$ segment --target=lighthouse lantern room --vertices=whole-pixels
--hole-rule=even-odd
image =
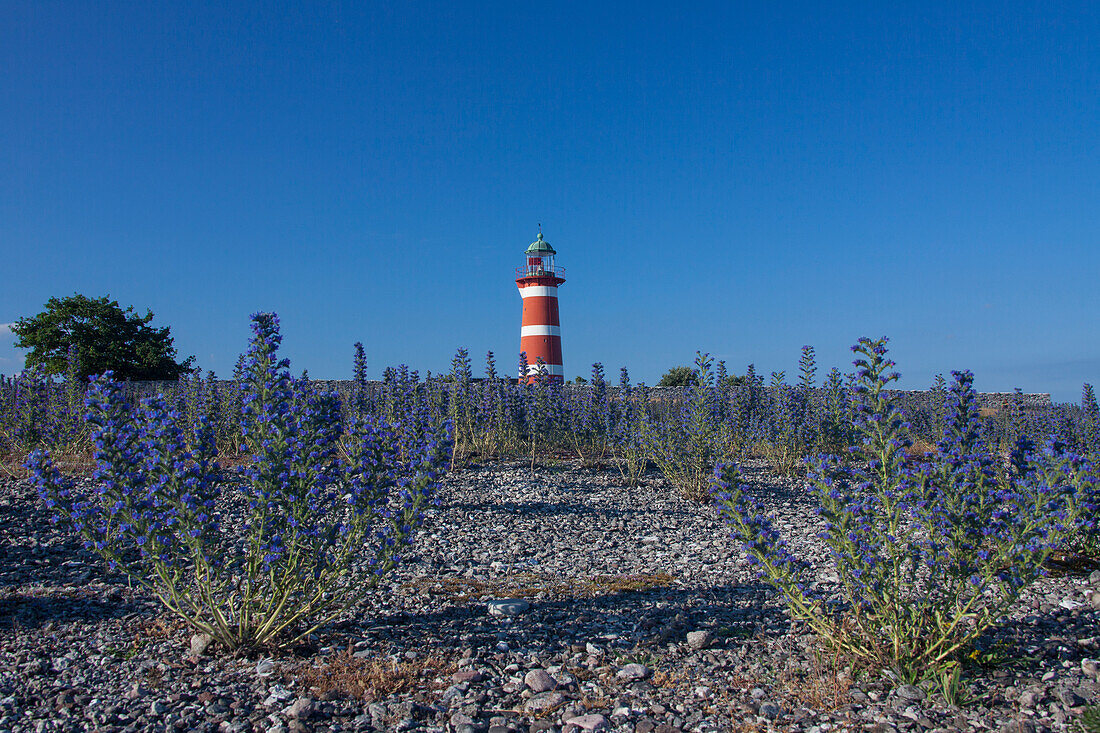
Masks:
[[[523,315],[521,331],[521,351],[526,352],[529,365],[528,375],[520,375],[520,379],[532,380],[537,377],[541,359],[547,378],[558,381],[564,381],[557,293],[558,286],[564,282],[564,269],[556,267],[555,260],[556,252],[544,238],[540,229],[536,241],[529,245],[525,253],[526,265],[516,270],[516,283],[523,301]]]

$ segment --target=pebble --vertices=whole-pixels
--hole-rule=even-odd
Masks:
[[[571,718],[565,721],[568,725],[572,725],[586,731],[605,731],[608,727],[608,722],[604,715],[600,714],[590,714]]]
[[[314,708],[314,703],[312,699],[308,697],[300,697],[284,711],[289,718],[304,719],[308,719],[313,714]]]
[[[535,693],[545,692],[555,690],[558,686],[558,682],[543,669],[536,669],[528,672],[524,678],[524,684]]]
[[[214,640],[210,634],[204,633],[191,635],[190,644],[190,650],[192,655],[196,657],[200,657],[204,655]]]
[[[898,687],[896,691],[897,695],[904,700],[917,701],[922,701],[927,697],[927,693],[923,689],[911,684],[905,684]]]
[[[695,650],[701,650],[706,648],[712,644],[713,640],[713,636],[711,632],[706,630],[696,630],[688,633],[686,637],[688,645]]]
[[[565,697],[560,693],[551,691],[537,694],[527,700],[524,706],[525,711],[533,713],[544,713],[559,706],[565,702]]]
[[[452,681],[457,684],[462,683],[476,683],[484,679],[484,675],[481,672],[472,670],[464,670],[453,673],[451,677]]]
[[[634,681],[647,679],[651,675],[651,671],[647,666],[637,663],[630,663],[623,666],[616,674],[616,678],[627,681]]]
[[[501,599],[489,601],[487,605],[488,613],[494,616],[505,617],[513,617],[523,613],[530,608],[530,604],[524,600],[516,599]]]
[[[758,712],[759,715],[768,719],[773,720],[782,714],[781,708],[776,704],[769,702],[765,702],[760,705]]]

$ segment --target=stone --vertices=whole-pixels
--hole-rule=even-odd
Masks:
[[[476,683],[482,681],[483,677],[481,672],[470,670],[464,670],[462,671],[458,671],[452,674],[452,680],[455,684],[468,683]]]
[[[1067,707],[1080,707],[1086,703],[1085,699],[1080,696],[1073,690],[1067,688],[1059,691],[1058,696],[1059,700]]]
[[[905,700],[914,701],[922,701],[928,696],[924,690],[914,685],[906,684],[898,687],[896,691],[898,696]]]
[[[265,699],[263,703],[266,707],[274,707],[283,703],[291,697],[292,693],[282,686],[276,685],[271,688],[268,695]]]
[[[1035,708],[1040,701],[1040,696],[1032,691],[1026,691],[1021,693],[1018,699],[1019,704],[1022,708],[1029,709]]]
[[[159,716],[168,712],[169,708],[166,704],[160,701],[153,701],[149,708],[149,714],[155,716]]]
[[[568,725],[573,725],[585,731],[603,731],[607,729],[608,725],[607,719],[601,714],[590,714],[571,718],[565,721]]]
[[[695,650],[701,650],[710,646],[713,642],[713,635],[710,631],[704,630],[696,630],[688,633],[686,638],[689,647]]]
[[[1093,659],[1085,658],[1081,660],[1081,668],[1083,673],[1088,676],[1095,677],[1100,669],[1100,663]]]
[[[472,725],[474,722],[474,718],[466,713],[459,711],[451,715],[449,721],[451,725],[456,728],[465,725]]]
[[[1010,721],[1001,728],[1001,733],[1034,733],[1035,728],[1029,721]]]
[[[513,617],[523,613],[529,609],[531,605],[527,602],[519,599],[501,599],[497,600],[492,600],[487,603],[487,610],[490,615],[501,617]]]
[[[628,681],[638,681],[650,677],[651,671],[647,666],[637,663],[630,663],[625,665],[616,673],[616,677],[621,680]]]
[[[528,672],[524,678],[524,684],[535,693],[540,693],[555,690],[558,686],[558,682],[543,669],[535,669]]]
[[[191,635],[190,644],[190,651],[193,656],[200,657],[204,655],[214,640],[210,634],[204,633]]]
[[[1089,601],[1090,599],[1090,605],[1095,609],[1100,610],[1100,591],[1095,591],[1090,594]]]
[[[525,712],[534,713],[542,713],[547,712],[559,706],[565,702],[565,698],[561,693],[549,691],[537,694],[527,700],[524,706]]]
[[[307,719],[313,714],[314,706],[312,699],[308,697],[299,697],[286,711],[287,717],[298,719]]]
[[[759,715],[768,719],[773,720],[783,713],[777,704],[766,702],[760,705],[758,712]]]

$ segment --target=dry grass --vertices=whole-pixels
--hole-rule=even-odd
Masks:
[[[402,585],[402,589],[439,597],[444,600],[456,603],[502,597],[531,599],[546,594],[561,597],[588,598],[617,593],[638,592],[672,585],[675,579],[667,573],[622,575],[600,575],[583,578],[577,578],[529,573],[519,573],[496,578],[421,577]]]
[[[820,656],[815,656],[809,668],[787,668],[779,676],[779,686],[787,697],[798,702],[801,706],[820,712],[829,712],[848,705],[850,701],[848,694],[852,684],[851,675],[841,674],[842,668],[841,657],[834,653],[823,660]]]
[[[907,457],[911,458],[920,459],[936,454],[939,450],[936,446],[921,439],[915,439],[912,444],[905,451]]]
[[[312,690],[315,695],[322,698],[343,697],[372,702],[393,695],[417,691],[428,692],[441,690],[449,684],[449,676],[458,668],[456,663],[439,657],[431,656],[411,661],[400,661],[390,658],[356,658],[349,649],[335,656],[321,666],[312,666],[301,669],[297,676],[302,684]]]
[[[1100,569],[1100,559],[1078,553],[1059,550],[1054,552],[1049,556],[1044,565],[1052,577],[1080,576],[1087,575],[1095,570]]]
[[[87,475],[92,473],[96,467],[93,451],[81,453],[51,453],[51,459],[63,475]],[[0,477],[19,479],[28,478],[33,474],[23,465],[30,453],[26,451],[11,451],[0,456]],[[236,468],[252,462],[252,457],[247,455],[220,454],[218,458],[219,465],[224,469]]]
[[[144,676],[145,683],[150,689],[155,690],[159,688],[163,681],[163,672],[159,666],[153,666],[147,670]]]
[[[175,616],[163,615],[156,618],[139,620],[135,629],[135,640],[141,640],[148,639],[156,641],[177,641],[183,638],[190,638],[191,628],[181,619]]]
[[[52,454],[51,457],[56,467],[64,474],[89,474],[95,469],[95,462],[93,454],[89,451],[85,453],[65,454]],[[30,453],[26,451],[12,451],[0,456],[0,477],[19,479],[29,478],[32,474],[24,465]]]

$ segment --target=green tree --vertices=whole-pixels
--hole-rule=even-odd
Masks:
[[[668,370],[662,377],[656,386],[661,387],[682,387],[694,385],[698,383],[698,377],[694,369],[689,366],[675,366]]]
[[[158,328],[148,325],[154,317],[148,309],[143,317],[135,313],[133,307],[121,308],[118,302],[105,297],[91,299],[78,293],[64,298],[51,297],[47,302],[44,311],[35,316],[21,318],[11,328],[18,337],[15,347],[31,350],[26,357],[27,368],[41,365],[47,374],[65,374],[68,364],[70,346],[75,348],[80,378],[113,370],[117,380],[174,380],[185,374],[193,372],[193,356],[178,362],[169,327]]]

